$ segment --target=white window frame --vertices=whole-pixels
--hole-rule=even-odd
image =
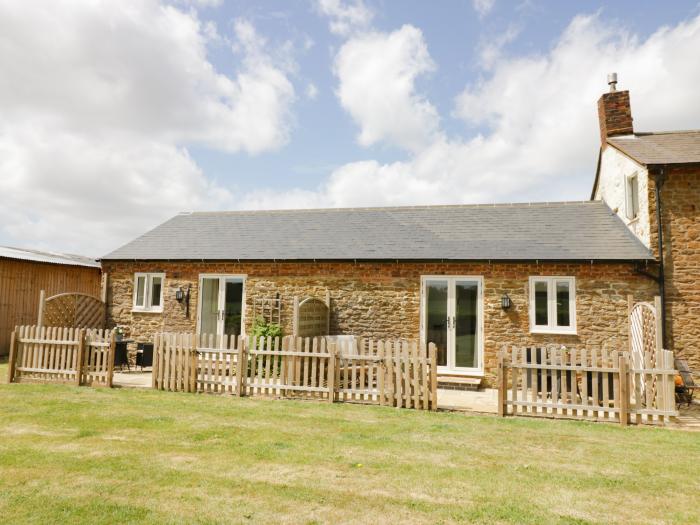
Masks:
[[[134,272],[133,294],[132,311],[136,312],[159,313],[163,312],[164,300],[165,278],[165,273],[151,272]],[[152,282],[154,277],[161,277],[160,301],[158,306],[152,306],[153,300],[152,294],[153,290]],[[141,276],[145,278],[144,300],[144,305],[137,305],[137,294],[138,280]]]
[[[530,333],[567,334],[577,334],[576,321],[576,281],[574,277],[560,276],[531,276],[529,279],[529,306],[530,328]],[[568,281],[570,290],[569,299],[569,306],[570,326],[560,326],[556,324],[557,320],[556,282]],[[535,282],[547,282],[548,306],[548,325],[536,325],[535,306]]]
[[[634,172],[633,174],[625,176],[625,214],[628,220],[633,221],[639,217],[639,180],[638,173]]]

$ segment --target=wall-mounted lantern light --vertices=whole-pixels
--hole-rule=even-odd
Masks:
[[[175,296],[175,297],[178,302],[182,302],[182,301],[184,298],[184,292],[182,288],[181,287],[176,291]]]
[[[511,300],[507,293],[502,295],[501,300],[501,308],[505,310],[506,310],[510,308],[512,304]]]
[[[175,295],[176,300],[180,303],[185,302],[185,314],[186,318],[189,318],[189,313],[190,291],[190,286],[188,285],[186,292],[180,287],[176,290]]]

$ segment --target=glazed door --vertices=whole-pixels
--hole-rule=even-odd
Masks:
[[[198,329],[199,334],[210,334],[218,336],[227,335],[240,336],[243,328],[243,313],[244,277],[228,275],[201,275],[200,280],[200,289]]]
[[[427,343],[431,342],[436,343],[439,371],[445,373],[481,373],[483,369],[482,334],[482,279],[478,277],[451,277],[437,276],[423,278],[421,332],[423,341]]]

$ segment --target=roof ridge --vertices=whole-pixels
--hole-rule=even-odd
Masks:
[[[381,211],[404,210],[421,210],[444,209],[512,207],[535,207],[540,206],[545,207],[557,205],[585,205],[596,204],[597,201],[584,200],[576,201],[547,201],[477,204],[449,204],[427,205],[388,206],[360,207],[337,207],[315,208],[285,208],[275,209],[241,210],[197,211],[180,212],[177,216],[204,215],[230,215],[292,212],[309,212],[332,211],[336,212],[349,211]]]
[[[700,129],[689,129],[685,130],[678,130],[656,131],[647,131],[643,132],[637,131],[628,136],[639,136],[662,135],[674,134],[695,133],[700,133]],[[621,138],[625,136],[619,136],[617,138]],[[615,138],[617,137],[610,137]]]

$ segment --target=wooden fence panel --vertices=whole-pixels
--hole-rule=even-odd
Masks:
[[[436,349],[432,344],[426,349],[415,342],[360,340],[356,343],[328,341],[325,337],[305,338],[288,336],[283,338],[216,338],[212,336],[194,336],[190,334],[160,334],[156,337],[153,371],[153,388],[164,390],[259,396],[268,396],[380,404],[406,408],[437,409],[437,392]]]
[[[656,423],[676,414],[674,401],[673,378],[675,373],[672,352],[664,351],[645,354],[645,366],[641,368],[630,368],[630,354],[605,349],[530,348],[513,348],[504,348],[499,355],[498,368],[499,416],[522,414],[545,417],[559,417],[614,422],[626,425],[631,415],[634,422]]]
[[[111,387],[112,381],[115,346],[114,334],[108,330],[87,330],[70,327],[18,326],[12,334],[12,343],[8,375],[8,382],[66,383],[75,385],[104,386]]]

